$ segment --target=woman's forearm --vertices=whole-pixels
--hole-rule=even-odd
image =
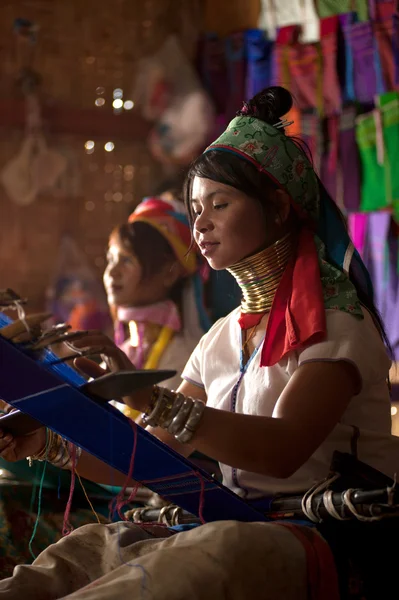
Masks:
[[[283,478],[290,476],[306,459],[298,445],[298,430],[294,423],[281,419],[232,413],[207,407],[204,412],[203,419],[192,442],[194,448],[220,462],[241,469],[272,477]]]

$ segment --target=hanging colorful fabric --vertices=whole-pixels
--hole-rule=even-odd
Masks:
[[[383,164],[379,164],[377,156],[377,141],[376,122],[374,116],[374,112],[359,116],[356,120],[356,137],[361,160],[362,170],[361,199],[361,210],[366,211],[373,211],[385,208],[390,204],[386,196],[385,187],[382,183],[385,179],[385,173]]]
[[[267,39],[271,40],[275,40],[277,31],[276,12],[274,2],[273,0],[260,0],[260,6],[258,22],[258,28],[266,33]]]
[[[321,117],[323,114],[323,90],[322,61],[321,48],[319,43],[313,44],[305,44],[295,43],[289,50],[289,65],[291,77],[293,94],[297,101],[299,108],[303,110],[316,109]]]
[[[375,96],[384,92],[385,90],[383,82],[381,66],[379,56],[375,46],[375,40],[373,34],[372,26],[370,22],[357,22],[355,13],[350,13],[341,17],[341,22],[345,45],[347,66],[346,73],[346,82],[350,90],[350,84],[348,80],[351,76],[352,70],[354,97],[350,98],[364,104],[373,104]],[[349,94],[352,95],[352,89]]]
[[[393,348],[394,354],[394,359],[399,362],[399,310],[397,309],[399,298],[399,247],[398,232],[396,229],[395,234],[395,241],[394,248],[390,251],[396,251],[396,270],[394,271],[396,279],[396,292],[394,308],[394,315],[395,315],[392,328],[393,330],[393,334],[391,339],[391,343]]]
[[[273,43],[267,40],[264,32],[257,29],[253,29],[245,31],[245,45],[247,61],[247,71],[245,89],[245,94],[247,101],[257,93],[269,85],[271,81],[271,55],[273,47]],[[239,102],[236,107],[240,104]]]
[[[271,85],[281,85],[291,91],[291,77],[289,69],[289,45],[298,39],[299,30],[297,26],[282,27],[278,32],[276,41],[271,52]],[[286,120],[293,123],[285,129],[287,135],[292,137],[301,135],[301,112],[295,97],[294,98],[294,103],[290,112],[285,116]]]
[[[384,319],[384,323],[387,331],[392,348],[398,351],[399,335],[399,324],[397,304],[398,298],[398,285],[399,281],[397,265],[398,253],[398,240],[396,228],[392,226],[393,223],[391,218],[388,231],[387,248],[387,268],[388,272],[387,277],[388,278],[386,294],[386,299],[387,313]]]
[[[341,73],[343,100],[348,103],[356,101],[356,95],[354,87],[354,70],[352,50],[349,41],[349,36],[343,33],[348,30],[352,21],[353,17],[352,13],[347,13],[339,16],[339,23],[342,34],[342,39],[344,59],[344,68]]]
[[[317,0],[316,5],[320,18],[324,18],[344,13],[355,12],[359,21],[366,21],[368,18],[368,9],[367,0]]]
[[[399,92],[389,92],[380,96],[377,101],[377,105],[380,109],[382,117],[383,136],[385,153],[384,154],[385,190],[388,204],[392,205],[396,216],[399,217],[399,170],[397,166],[399,153]]]
[[[341,94],[337,68],[338,39],[339,19],[336,15],[322,20],[320,24],[321,40],[321,46],[323,58],[323,86],[324,108],[324,115],[329,116],[334,115],[340,112],[341,108]]]
[[[399,86],[399,2],[395,2],[395,11],[393,17],[393,36],[392,40],[393,46],[394,72],[394,77],[395,87]]]
[[[388,234],[391,217],[390,213],[385,211],[380,211],[369,215],[368,230],[368,258],[367,265],[373,281],[376,305],[383,318],[386,319],[389,312],[387,304],[387,293],[389,273],[387,258],[387,246]]]
[[[398,271],[397,267],[398,245],[397,233],[392,226],[392,221],[390,213],[384,211],[376,213],[369,214],[369,222],[367,246],[367,264],[373,279],[375,293],[376,305],[382,316],[390,343],[396,353],[398,352],[399,336],[399,323],[397,306],[398,294]]]
[[[226,111],[228,120],[232,118],[245,97],[245,73],[246,69],[245,60],[245,37],[243,32],[238,32],[228,36],[225,42],[227,70],[228,77],[229,91]]]
[[[343,203],[346,210],[351,211],[358,211],[360,206],[360,164],[358,147],[356,141],[355,126],[356,112],[355,108],[350,106],[343,109],[340,117],[339,130],[339,158],[342,187]]]
[[[261,30],[265,31],[269,40],[275,40],[278,30],[287,26],[297,25],[300,29],[300,41],[303,43],[312,43],[320,40],[320,34],[319,19],[314,4],[313,0],[284,0],[284,2],[273,0],[261,0],[258,26]]]
[[[275,83],[289,88],[295,99],[297,105],[300,110],[308,110],[317,109],[320,116],[323,112],[323,90],[322,57],[320,43],[308,44],[299,43],[300,27],[292,26],[283,27],[279,30],[276,42],[276,51],[279,53],[278,58],[280,70],[280,81]],[[289,85],[285,82],[289,80]]]
[[[273,49],[271,75],[272,85],[276,85],[285,87],[291,91],[291,77],[289,67],[289,45],[298,40],[299,30],[297,26],[286,26],[288,27],[283,27],[278,30],[275,44]]]
[[[338,162],[339,140],[339,118],[337,115],[326,119],[325,125],[327,140],[326,138],[325,150],[322,157],[321,174],[321,180],[333,200],[339,205],[338,198]]]
[[[395,86],[395,79],[394,56],[393,48],[394,38],[394,25],[395,3],[391,0],[369,0],[370,4],[370,14],[372,26],[377,43],[377,47],[379,53],[384,83],[387,90],[392,90]]]
[[[348,225],[350,236],[356,249],[361,256],[364,262],[366,262],[366,244],[368,225],[369,213],[350,213],[348,217]]]

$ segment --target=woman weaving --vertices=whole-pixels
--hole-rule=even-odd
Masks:
[[[188,457],[194,449],[220,461],[225,485],[250,501],[280,493],[303,493],[328,475],[333,451],[350,452],[355,446],[358,458],[392,477],[398,464],[398,448],[390,434],[390,402],[387,379],[391,362],[384,346],[384,330],[372,300],[372,289],[365,266],[351,245],[344,224],[301,148],[285,135],[283,117],[291,107],[291,96],[283,88],[269,88],[247,103],[219,139],[194,162],[187,177],[186,200],[192,223],[194,240],[213,269],[230,269],[244,293],[241,307],[216,323],[197,345],[183,373],[183,381],[177,393],[156,387],[124,400],[143,415],[153,434]],[[160,533],[167,539],[156,539],[132,523],[85,526],[42,553],[31,567],[17,566],[13,577],[0,583],[0,598],[36,598],[39,589],[47,589],[46,598],[97,599],[140,597],[143,569],[150,578],[146,590],[151,598],[265,598],[304,599],[309,597],[305,553],[296,536],[276,523],[217,522],[178,534]],[[26,438],[0,440],[1,456],[13,460],[29,455],[44,457],[45,431]],[[123,477],[84,452],[79,457],[78,472],[90,479],[123,483]],[[338,598],[337,588],[326,557],[322,579],[326,587],[313,597]],[[82,347],[107,345],[110,356],[117,356],[119,349],[95,334],[79,342]],[[310,538],[315,549],[320,547],[319,535]],[[83,358],[79,367],[94,368]],[[311,528],[297,526],[296,532],[306,530],[310,536]]]
[[[107,255],[107,266],[104,273],[104,283],[111,312],[114,322],[115,342],[138,369],[172,369],[177,371],[177,376],[163,384],[170,389],[176,388],[181,380],[181,374],[187,360],[203,334],[209,327],[209,322],[203,303],[203,283],[200,273],[201,265],[195,252],[186,259],[191,241],[189,224],[181,201],[162,196],[145,198],[129,217],[128,222],[119,226],[111,233]],[[140,413],[132,411],[125,405],[125,412],[130,416],[138,417]]]

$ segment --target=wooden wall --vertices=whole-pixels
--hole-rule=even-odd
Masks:
[[[207,0],[205,12],[205,26],[208,31],[213,31],[223,36],[238,30],[253,28],[257,27],[258,18],[260,9],[260,0]]]
[[[123,88],[126,98],[130,95],[138,59],[155,51],[170,32],[177,33],[188,56],[194,56],[198,31],[205,29],[224,35],[235,30],[256,26],[260,0],[111,0],[1,0],[0,6],[0,170],[19,152],[23,136],[24,115],[23,96],[17,82],[20,70],[28,58],[29,45],[19,43],[13,29],[14,18],[32,19],[39,27],[32,66],[40,75],[46,138],[50,146],[68,157],[69,170],[61,189],[43,194],[28,207],[17,206],[8,198],[0,183],[0,287],[11,287],[28,298],[33,309],[43,308],[46,288],[56,268],[61,237],[67,233],[75,240],[100,279],[102,273],[108,235],[113,226],[125,219],[130,210],[164,178],[162,170],[150,156],[145,143],[146,128],[134,118],[134,112],[116,118],[109,109],[114,87]],[[104,88],[105,107],[94,108],[97,87]],[[96,141],[95,151],[91,155],[85,152],[84,144],[88,139]],[[104,144],[111,139],[116,149],[111,153],[104,152]]]
[[[130,97],[138,59],[157,50],[167,35],[173,32],[178,35],[187,53],[193,56],[196,46],[197,35],[202,26],[203,0],[0,0],[0,170],[19,152],[23,136],[23,97],[17,81],[21,67],[26,63],[30,45],[19,43],[13,29],[14,19],[23,17],[35,21],[39,28],[32,67],[40,74],[46,138],[50,146],[68,157],[69,171],[61,189],[43,194],[27,207],[18,206],[9,199],[0,182],[0,288],[9,287],[29,298],[31,307],[37,309],[43,306],[46,288],[56,268],[62,234],[69,234],[77,243],[100,279],[102,273],[108,236],[114,225],[125,219],[130,210],[164,178],[162,170],[148,154],[144,131],[133,115],[114,116],[110,107],[113,89],[119,87],[125,91],[125,98]],[[97,109],[94,104],[99,86],[104,89],[105,106]],[[88,139],[95,141],[95,151],[87,155],[84,145]],[[111,154],[104,151],[106,141],[114,141],[115,149]]]

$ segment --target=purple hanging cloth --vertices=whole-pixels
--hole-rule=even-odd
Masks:
[[[354,107],[349,106],[344,108],[340,117],[339,130],[339,155],[340,171],[342,179],[342,187],[343,205],[347,211],[358,211],[360,206],[360,162],[358,149],[356,139],[356,130],[355,126],[356,112]]]
[[[356,101],[365,104],[373,104],[376,95],[384,93],[385,89],[383,81],[380,59],[376,46],[376,41],[373,34],[372,25],[370,21],[360,22],[356,22],[356,13],[340,14],[340,19],[345,45],[345,96],[347,100]]]
[[[387,291],[387,312],[384,319],[389,339],[395,354],[395,359],[399,360],[399,312],[398,308],[399,292],[398,259],[398,251],[399,247],[397,233],[391,226],[388,236],[388,259],[389,273]]]
[[[389,297],[390,282],[390,267],[388,238],[391,219],[391,214],[387,211],[369,213],[368,234],[368,266],[373,282],[375,294],[375,303],[387,327],[388,336],[390,337],[389,328],[389,319],[393,317],[390,304],[391,300]]]
[[[272,67],[272,52],[274,43],[267,40],[264,31],[257,29],[250,29],[245,32],[245,46],[247,62],[246,83],[245,87],[246,99],[249,99],[264,88],[270,85],[271,81]]]

